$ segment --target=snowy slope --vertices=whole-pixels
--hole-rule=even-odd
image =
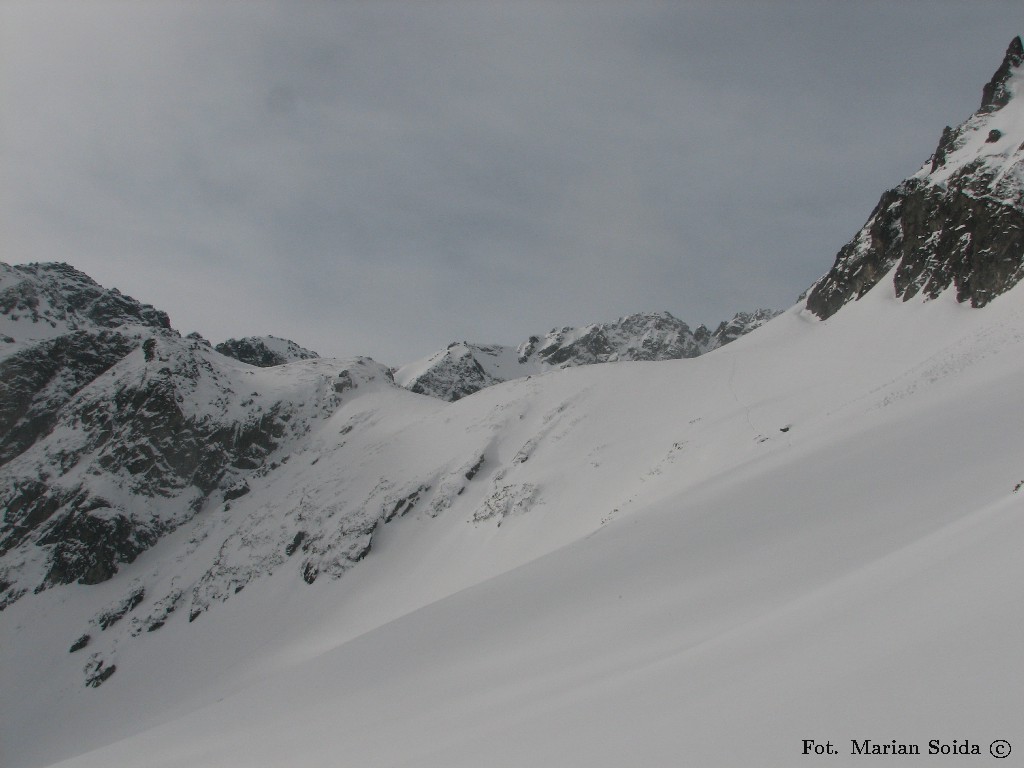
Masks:
[[[120,739],[67,765],[586,765],[657,764],[681,757],[696,765],[792,765],[803,738],[847,739],[1019,739],[1024,611],[1019,600],[1021,519],[1019,436],[1024,419],[1018,396],[1024,348],[1024,295],[1014,290],[984,310],[966,309],[949,297],[905,307],[885,285],[823,324],[796,307],[747,339],[695,360],[581,368],[504,384],[450,405],[386,389],[341,408],[315,439],[323,441],[316,466],[295,466],[294,485],[340,498],[328,479],[368,452],[381,475],[436,481],[411,511],[378,529],[370,555],[342,579],[305,585],[295,567],[278,570],[192,624],[178,614],[158,633],[98,641],[105,654],[113,644],[118,672],[98,690],[75,683],[85,659],[66,652],[96,605],[120,595],[114,584],[46,593],[8,608],[2,625],[4,690],[31,691],[1,714],[14,765],[36,765]],[[176,542],[169,540],[140,557],[124,576],[149,585],[150,573],[174,573]],[[488,458],[460,493],[426,475],[440,465],[461,469],[479,450]],[[340,424],[376,422],[371,433],[338,435]],[[272,505],[270,487],[237,501]]]

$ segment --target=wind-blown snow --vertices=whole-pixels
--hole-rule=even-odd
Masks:
[[[830,766],[851,765],[850,739],[926,743],[1004,739],[1023,750],[1024,630],[1024,559],[1020,382],[1024,373],[1024,292],[1012,290],[983,309],[964,308],[951,297],[902,303],[886,281],[823,323],[797,306],[746,337],[697,359],[575,368],[506,382],[451,404],[382,385],[345,402],[308,438],[308,447],[221,515],[177,530],[104,585],[53,589],[10,606],[0,617],[0,733],[5,765],[124,766],[621,766],[625,765],[792,766],[802,760],[802,739],[831,740],[841,754],[825,759]],[[199,577],[202,549],[228,541],[215,531],[243,530],[224,557],[243,558],[297,513],[330,530],[329,507],[412,499],[408,510],[374,529],[370,553],[340,578],[305,583],[293,558],[193,621],[177,611],[159,631],[130,636],[131,617],[153,609],[152,600]],[[98,632],[85,650],[67,653],[99,609],[121,599],[130,583],[145,584],[147,599],[116,628]],[[81,686],[81,670],[91,652],[116,660],[117,673],[97,689]],[[208,533],[191,559],[182,554],[199,529]],[[287,377],[289,365],[257,375]]]

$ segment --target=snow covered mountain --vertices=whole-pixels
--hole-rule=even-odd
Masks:
[[[498,383],[551,370],[606,362],[667,360],[695,357],[728,343],[760,326],[779,313],[771,310],[761,309],[751,313],[738,313],[729,321],[722,322],[713,333],[702,325],[694,330],[667,312],[629,315],[611,323],[553,329],[544,336],[533,336],[516,347],[455,342],[445,349],[420,360],[401,367],[395,371],[395,382],[415,392],[453,401]]]
[[[290,448],[357,390],[392,385],[388,369],[369,360],[319,360],[290,341],[249,339],[231,344],[231,351],[267,362],[266,352],[302,360],[287,367],[261,370],[222,355],[199,337],[182,338],[171,329],[166,315],[100,286],[67,265],[3,266],[3,319],[7,348],[0,362],[0,504],[5,512],[0,532],[0,607],[61,583],[95,584],[108,580],[162,537],[212,507],[229,508],[232,500],[248,492],[250,479],[265,475],[288,461]],[[228,577],[211,565],[204,594],[218,594],[225,589],[243,587],[247,578],[233,571]],[[159,624],[178,606],[179,596],[169,589],[149,624]],[[347,559],[325,544],[321,553],[339,569]],[[193,614],[208,605],[197,593],[189,608]],[[337,539],[358,554],[359,546],[342,536]]]
[[[947,125],[935,152],[916,174],[884,194],[862,230],[839,252],[832,270],[811,288],[806,306],[819,317],[827,318],[848,302],[861,297],[882,279],[891,280],[898,297],[908,299],[919,294],[931,299],[953,286],[958,300],[980,308],[1019,282],[1024,275],[1024,105],[1020,72],[1024,57],[1024,48],[1019,37],[1013,39],[999,68],[984,89],[980,110],[954,130]]]
[[[14,266],[0,264],[0,466],[21,453],[52,428],[61,410],[79,390],[142,343],[143,337],[171,333],[167,315],[113,290],[103,289],[87,276],[65,264],[43,264]]]
[[[6,354],[0,360],[4,383],[0,393],[0,503],[5,511],[0,533],[0,609],[32,593],[69,583],[94,584],[106,581],[164,537],[199,516],[222,515],[262,477],[282,478],[278,471],[297,452],[309,452],[307,437],[346,400],[374,389],[395,387],[390,371],[371,360],[324,360],[293,342],[271,336],[229,340],[214,347],[196,334],[183,338],[171,328],[166,315],[103,287],[67,265],[3,266]],[[225,534],[216,554],[186,589],[168,587],[143,625],[159,627],[186,601],[193,620],[214,601],[228,598],[255,577],[267,575],[300,549],[302,578],[311,583],[322,572],[339,575],[366,554],[374,527],[394,516],[440,479],[409,481],[396,498],[389,480],[375,477],[340,532],[326,531],[334,512],[300,505],[292,514],[268,505],[263,516]],[[703,328],[696,335],[668,313],[626,317],[617,324],[553,331],[542,343],[533,338],[521,347],[504,375],[521,376],[544,369],[628,358],[649,359],[691,356],[722,342]],[[418,391],[448,375],[442,400],[480,388],[471,375],[482,368],[470,354],[459,358],[454,347],[446,351],[450,366],[433,365],[408,388]],[[718,330],[742,324],[743,331],[771,314],[743,315]],[[491,362],[509,349],[473,347],[475,354]],[[457,469],[464,475],[482,460],[483,448]],[[239,554],[224,546],[244,536],[249,543]],[[497,383],[499,362],[484,373],[486,385]],[[268,526],[258,547],[252,531]],[[90,668],[87,680],[102,681]],[[134,590],[123,602],[134,606]]]
[[[955,746],[1022,745],[1024,584],[1020,382],[1024,373],[1024,296],[1011,266],[1024,258],[1009,219],[1023,204],[1008,194],[1024,122],[1011,120],[1024,78],[1016,39],[976,115],[950,134],[944,159],[902,185],[802,302],[734,342],[695,358],[557,367],[622,351],[582,328],[558,338],[543,373],[496,383],[454,403],[409,392],[373,361],[304,360],[262,369],[226,357],[127,301],[123,325],[72,328],[101,297],[75,272],[70,280],[94,297],[72,313],[57,298],[37,299],[40,321],[24,321],[31,302],[3,300],[36,337],[10,332],[8,361],[74,334],[95,354],[39,356],[41,386],[19,383],[6,422],[21,431],[0,468],[0,583],[7,604],[0,616],[0,746],[5,766],[363,766],[792,766],[814,745],[834,744],[833,766],[861,764],[850,741]],[[510,358],[464,345],[481,370],[504,374]],[[954,239],[943,217],[964,207],[970,238]],[[5,268],[12,281],[55,267]],[[18,377],[34,376],[37,363],[24,359]],[[919,262],[922,270],[906,284],[898,276]],[[669,318],[658,345],[674,344]],[[90,340],[107,333],[110,351]],[[539,338],[525,360],[547,348]]]

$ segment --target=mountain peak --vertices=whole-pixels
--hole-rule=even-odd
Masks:
[[[847,303],[860,298],[885,279],[890,280],[897,297],[907,300],[919,294],[929,300],[953,287],[957,301],[980,308],[1024,279],[1024,99],[1012,100],[1016,91],[1023,87],[1024,44],[1018,36],[1011,43],[1000,67],[985,88],[981,108],[956,128],[945,127],[935,152],[917,173],[884,194],[861,231],[839,251],[832,269],[809,290],[806,307],[824,320]]]
[[[1024,44],[1020,36],[1016,36],[1009,45],[1002,63],[990,81],[983,89],[983,97],[980,110],[985,111],[994,111],[1006,105],[1009,101],[1012,95],[1007,87],[1007,84],[1015,70],[1020,68],[1024,62]]]
[[[268,336],[255,336],[238,339],[232,338],[216,345],[215,349],[222,354],[248,364],[258,367],[273,367],[291,362],[319,358],[318,353],[302,347],[293,341],[270,335]]]
[[[65,263],[33,263],[20,265],[0,264],[0,336],[8,347],[2,351],[10,352],[17,348],[12,339],[27,341],[52,338],[78,330],[95,331],[134,326],[170,331],[170,321],[165,313],[112,289],[102,287],[86,274]]]

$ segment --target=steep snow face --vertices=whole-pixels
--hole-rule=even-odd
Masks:
[[[908,298],[920,294],[933,299],[952,285],[958,300],[980,308],[1024,278],[1024,59],[1024,48],[1019,37],[1013,40],[999,69],[985,89],[981,108],[956,129],[947,127],[934,154],[914,176],[884,194],[862,230],[839,252],[832,270],[814,285],[808,293],[807,308],[822,318],[830,316],[845,304],[861,297],[879,281],[890,278],[898,296]]]
[[[417,393],[430,395],[448,401],[454,401],[494,384],[555,369],[610,362],[667,360],[695,357],[732,341],[758,327],[779,313],[763,309],[750,313],[739,313],[712,332],[703,325],[694,330],[667,312],[634,314],[610,323],[553,329],[543,337],[534,336],[515,347],[457,342],[440,352],[400,368],[395,373],[396,382]]]
[[[1003,62],[991,80],[985,87],[981,106],[977,112],[955,130],[947,127],[933,157],[912,177],[937,186],[952,187],[1018,207],[1024,204],[1024,74],[1024,46],[1018,36],[1011,42]]]
[[[219,353],[257,367],[270,367],[320,357],[316,352],[303,348],[293,341],[273,336],[254,337],[239,339],[229,339],[219,344],[215,348]]]

